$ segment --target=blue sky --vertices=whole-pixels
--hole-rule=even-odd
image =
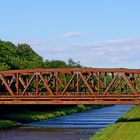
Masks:
[[[72,58],[76,61],[80,61],[81,64],[85,66],[96,67],[117,67],[136,68],[140,68],[140,0],[0,0],[0,40],[11,41],[15,43],[27,43],[45,59],[58,59],[66,61],[70,58]]]

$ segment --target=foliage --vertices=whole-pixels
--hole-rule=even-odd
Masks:
[[[71,67],[75,68],[73,67],[80,67],[78,68],[83,67],[81,66],[79,61],[77,62],[76,62],[71,58],[69,58],[68,62],[68,66]]]
[[[75,113],[81,112],[95,108],[95,106],[91,106],[77,105],[78,106],[69,107],[71,106],[67,107],[64,107],[60,109],[56,109],[56,111],[52,110],[54,111],[33,111],[25,110],[24,112],[16,113],[11,112],[9,113],[10,112],[5,113],[2,115],[1,116],[2,118],[7,119],[14,120],[20,122],[26,122],[37,121],[46,120],[58,117],[67,115]],[[100,107],[101,106],[97,106],[96,108]]]
[[[76,67],[83,67],[78,63],[80,62],[76,62],[71,59],[68,60],[68,65],[66,62],[59,60],[50,60],[52,61],[47,60],[43,60],[43,58],[39,55],[27,44],[20,44],[16,45],[11,42],[5,41],[1,41],[0,39],[0,70],[17,69],[24,69],[41,68],[59,68]]]
[[[8,120],[0,120],[0,129],[4,129],[9,128],[11,127],[21,125],[19,123]]]
[[[86,109],[84,105],[78,105],[78,108],[79,112],[85,111]]]

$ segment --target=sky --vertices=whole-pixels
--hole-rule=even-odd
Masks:
[[[83,65],[88,67],[111,68],[140,68],[140,0],[0,0],[0,39],[6,41],[11,41],[16,44],[21,43],[26,43],[30,45],[35,51],[45,59],[52,60],[61,60],[66,61],[70,58],[77,62]]]

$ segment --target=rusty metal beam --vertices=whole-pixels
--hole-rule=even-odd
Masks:
[[[6,88],[9,92],[11,96],[15,96],[14,93],[10,87],[5,79],[1,74],[0,77],[0,78],[4,84]]]
[[[114,77],[104,92],[103,95],[107,94],[108,91],[111,87],[115,81],[117,77],[117,75],[114,76]]]
[[[20,70],[0,71],[0,104],[30,104],[34,103],[41,104],[121,104],[132,104],[130,103],[139,104],[140,102],[140,73],[140,69],[112,69],[104,68],[106,69],[94,68],[72,68],[68,69],[64,68],[60,68],[58,69],[38,69],[24,70]]]
[[[25,104],[29,105],[27,104],[33,104],[31,105],[36,104],[53,104],[58,105],[56,104],[69,105],[67,104],[72,105],[76,104],[74,105],[81,104],[94,105],[101,104],[99,105],[105,104],[103,105],[108,104],[140,104],[140,100],[135,100],[129,101],[123,100],[125,101],[121,100],[123,101],[118,100],[120,101],[101,101],[103,100],[99,101],[96,100],[92,101],[60,101],[62,100],[58,101],[54,100],[55,101],[17,101],[13,100],[15,101],[0,101],[0,104],[8,104],[6,105],[11,104],[9,105],[13,104],[18,105]]]
[[[92,89],[86,80],[83,76],[81,72],[79,74],[84,82],[85,84],[88,88],[91,94],[94,95],[94,93]]]
[[[127,84],[128,84],[132,91],[133,91],[134,95],[138,95],[136,91],[130,81],[131,80],[127,80],[129,79],[125,76],[127,75],[122,74],[122,76],[125,80]]]
[[[65,87],[62,93],[62,95],[64,95],[68,87],[76,75],[77,74],[73,74],[73,75]]]
[[[38,76],[39,75],[45,86],[51,95],[53,95],[53,93],[49,86],[41,74],[39,72]]]
[[[28,83],[24,89],[24,90],[21,95],[23,96],[30,84],[35,76],[35,75],[34,73]]]

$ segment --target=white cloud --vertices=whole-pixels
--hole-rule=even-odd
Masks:
[[[124,63],[124,62],[127,58],[124,56],[125,57],[121,56],[120,57],[118,56],[119,57],[115,56],[117,57],[112,57],[110,60],[110,62],[115,64],[118,63],[116,64]]]
[[[68,38],[80,38],[87,37],[87,34],[85,34],[78,32],[66,32],[62,34],[61,37]]]
[[[44,43],[43,45],[35,46],[33,45],[32,47],[41,55],[46,59],[58,59],[66,61],[70,58],[72,58],[77,61],[80,61],[82,65],[93,67],[122,67],[135,68],[139,68],[140,66],[140,61],[139,63],[140,57],[140,38],[129,38],[131,39],[126,39],[110,40],[94,42],[82,43],[77,44],[73,43],[69,43],[65,42],[65,46],[64,44],[56,43],[52,45],[53,44]]]
[[[104,47],[109,46],[107,47],[112,46],[119,46],[117,47],[121,46],[119,47],[125,46],[129,46],[136,45],[140,44],[140,38],[130,38],[128,39],[123,39],[109,40],[97,42],[93,42],[85,43],[83,44],[82,42],[81,46],[96,47]]]

